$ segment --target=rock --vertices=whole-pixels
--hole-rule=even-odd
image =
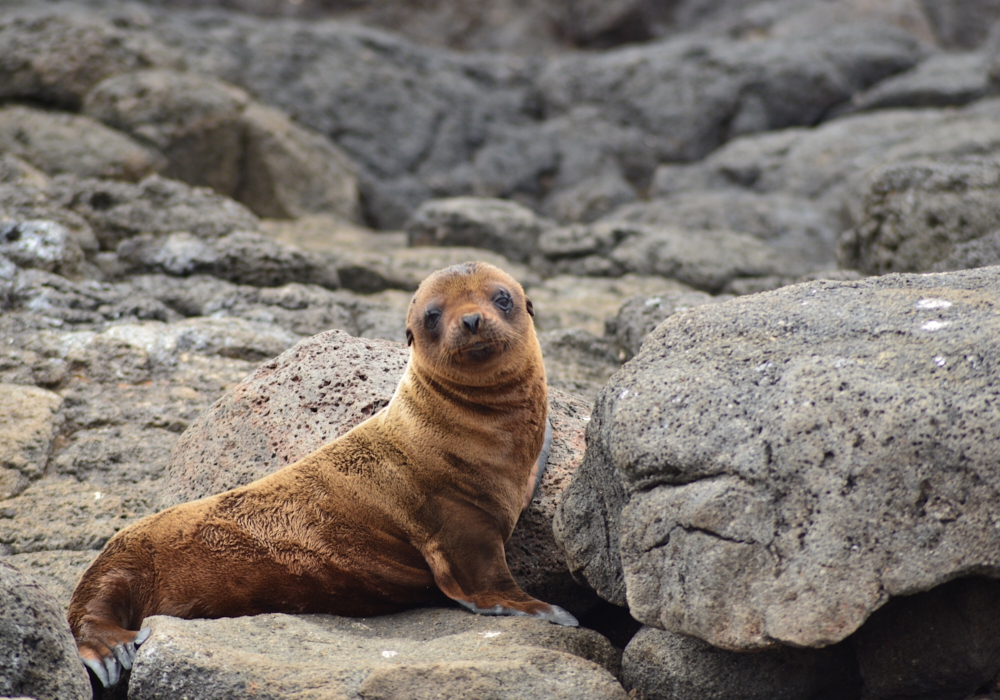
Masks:
[[[687,192],[624,206],[610,213],[604,220],[660,226],[672,226],[692,231],[709,230],[728,230],[752,235],[766,242],[786,255],[792,253],[802,266],[829,266],[836,261],[835,246],[837,237],[843,227],[839,217],[826,207],[809,199],[780,192],[759,193],[733,188],[714,191]],[[659,184],[654,182],[654,192]]]
[[[40,700],[90,700],[91,690],[86,670],[79,661],[74,641],[63,611],[53,597],[36,582],[8,563],[0,560],[0,694],[7,696],[24,695]]]
[[[959,0],[942,5],[934,3],[924,3],[924,7],[938,39],[944,46],[962,48],[973,48],[984,41],[1000,10],[1000,4],[995,0]]]
[[[413,292],[424,279],[436,270],[470,261],[487,262],[503,269],[525,286],[539,283],[541,279],[537,273],[530,268],[512,261],[490,250],[460,246],[450,246],[439,248],[425,247],[366,253],[337,253],[331,258],[344,287],[359,293],[372,293],[390,289],[396,289]]]
[[[74,212],[64,208],[46,194],[51,183],[44,175],[44,190],[29,181],[0,185],[0,218],[14,221],[37,220],[47,220],[56,222],[70,231],[80,248],[87,254],[96,254],[99,249],[99,243],[92,229],[85,219]]]
[[[615,678],[617,656],[608,642],[590,630],[557,627],[537,620],[483,617],[452,609],[429,609],[361,620],[320,615],[300,616],[273,614],[215,620],[182,620],[160,616],[146,619],[153,632],[140,651],[130,679],[129,697],[142,700],[178,693],[207,699],[235,697],[254,689],[265,689],[265,697],[421,698],[445,697],[514,698],[626,698]]]
[[[83,177],[108,178],[132,181],[137,181],[164,167],[160,155],[144,147],[124,134],[106,127],[88,116],[55,113],[19,106],[10,106],[0,109],[0,149],[22,158],[50,176],[67,173]]]
[[[549,386],[583,398],[589,403],[593,402],[599,390],[621,366],[618,348],[606,338],[598,337],[580,328],[568,328],[540,333],[539,338],[546,369],[546,379]]]
[[[12,220],[0,221],[0,254],[20,267],[40,269],[50,272],[55,272],[65,277],[75,277],[80,273],[84,258],[83,252],[74,236],[67,228],[56,222],[43,219],[39,220]]]
[[[53,201],[79,215],[91,226],[103,250],[114,250],[121,240],[145,233],[163,235],[184,230],[203,239],[219,238],[235,231],[255,232],[260,222],[249,210],[232,200],[215,194],[205,188],[193,188],[181,183],[153,175],[137,184],[90,179],[56,178],[49,193]]]
[[[703,292],[691,291],[689,292],[666,292],[655,295],[637,295],[627,300],[620,308],[615,316],[607,319],[605,326],[605,335],[614,340],[617,345],[625,351],[624,359],[630,359],[639,353],[641,346],[645,339],[662,321],[678,312],[684,311],[705,304],[718,303],[732,298],[725,295],[714,297]]]
[[[933,271],[956,270],[1000,265],[1000,231],[995,231],[984,236],[954,246],[949,255],[932,266]]]
[[[610,253],[609,259],[626,271],[645,275],[658,274],[711,293],[719,292],[731,280],[741,277],[752,277],[782,273],[801,274],[805,267],[791,256],[784,256],[752,236],[723,230],[692,232],[668,228],[635,227],[631,227],[632,235],[627,238]]]
[[[388,403],[403,372],[409,354],[403,344],[353,338],[336,330],[305,339],[287,352],[265,364],[199,418],[177,441],[163,480],[163,507],[225,491],[252,481],[300,459],[371,416]],[[554,391],[550,403],[555,434],[549,466],[552,472],[523,518],[530,528],[516,528],[508,546],[521,552],[515,568],[526,576],[522,580],[527,587],[542,583],[553,588],[528,590],[545,601],[579,610],[593,600],[572,583],[550,533],[551,512],[579,457],[582,405]]]
[[[556,601],[575,615],[582,617],[598,602],[596,595],[577,584],[570,574],[563,554],[552,536],[552,521],[563,492],[582,459],[586,425],[590,418],[591,404],[550,386],[549,399],[549,419],[553,429],[553,440],[545,473],[529,508],[522,513],[511,536],[505,544],[506,560],[511,573],[526,592],[540,599]]]
[[[950,256],[956,246],[983,237],[1000,227],[1000,213],[994,205],[1000,189],[1000,160],[993,157],[984,159],[966,159],[956,162],[927,161],[907,162],[886,166],[873,172],[868,181],[860,219],[855,228],[843,234],[838,244],[841,264],[871,274],[927,271]]]
[[[560,505],[554,525],[572,571],[611,603],[626,597],[634,618],[733,651],[785,645],[822,647],[845,639],[888,599],[930,589],[967,572],[999,570],[991,504],[996,491],[989,446],[996,440],[992,409],[997,329],[991,301],[1000,282],[1000,267],[925,276],[895,275],[852,282],[814,282],[695,309],[667,320],[601,392],[588,431],[588,451]]]
[[[854,700],[860,696],[862,682],[850,643],[819,649],[793,649],[787,647],[755,653],[737,653],[716,648],[698,639],[644,626],[629,643],[623,657],[623,684],[642,698],[668,698],[675,700],[795,700],[802,698],[814,698]]]
[[[882,24],[858,23],[815,27],[813,31],[751,41],[683,37],[646,46],[626,48],[589,56],[567,56],[553,59],[542,72],[538,83],[545,97],[547,114],[557,115],[580,103],[597,106],[608,122],[642,124],[650,137],[650,146],[661,160],[686,161],[701,159],[731,136],[818,122],[827,110],[882,78],[914,66],[921,54],[920,46],[911,34]]]
[[[9,153],[0,154],[0,183],[25,185],[40,190],[44,190],[49,186],[50,180],[44,173],[25,161]]]
[[[550,226],[525,207],[512,202],[496,199],[461,197],[442,200],[431,200],[420,206],[406,225],[410,246],[468,246],[493,250],[513,260],[527,262],[536,249],[538,237]]]
[[[82,482],[110,487],[156,479],[162,475],[162,470],[178,437],[176,433],[162,428],[134,426],[126,424],[78,430],[62,443],[59,451],[53,456],[49,472],[51,476],[71,476]]]
[[[147,31],[126,29],[92,17],[82,16],[76,12],[66,12],[65,9],[19,17],[8,17],[0,26],[0,56],[4,57],[0,67],[0,98],[7,100],[28,100],[76,110],[90,88],[108,76],[135,69],[157,65],[176,65],[180,60],[178,54],[164,47],[161,42]]]
[[[145,234],[123,240],[116,248],[118,259],[125,264],[126,272],[163,272],[177,276],[196,274],[207,274],[236,283],[267,287],[279,286],[293,282],[311,283],[333,289],[340,287],[336,268],[321,256],[273,240],[259,233],[237,231],[213,240],[205,240],[186,232],[176,232],[164,237]]]
[[[356,167],[344,153],[323,135],[297,125],[282,112],[253,102],[244,112],[243,117],[247,142],[242,186],[235,196],[262,217],[291,218],[325,212],[337,214],[350,220],[358,219],[360,210],[358,182],[355,173]]]
[[[549,205],[555,218],[562,222],[590,222],[598,219],[620,206],[636,200],[636,192],[620,173],[613,170],[587,179],[554,195],[551,199]]]
[[[72,550],[76,551],[99,550],[117,532],[142,517],[154,512],[159,484],[147,481],[134,485],[97,486],[68,478],[46,478],[33,484],[17,497],[3,502],[4,517],[0,521],[0,557],[46,551]]]
[[[242,90],[218,81],[188,73],[159,69],[118,74],[99,83],[88,94],[83,105],[84,113],[149,145],[164,155],[166,162],[161,172],[164,176],[198,186],[210,187],[221,195],[232,196],[240,186],[245,135],[240,116],[251,98]]]
[[[605,326],[605,320],[614,314],[625,300],[637,294],[654,294],[662,292],[672,292],[681,293],[693,291],[687,286],[661,277],[627,274],[616,278],[583,277],[570,275],[559,275],[546,279],[538,284],[529,285],[525,290],[534,303],[536,331],[543,332],[575,328],[582,329],[594,335],[603,335]]]
[[[865,110],[908,107],[932,107],[961,106],[985,97],[993,92],[990,82],[986,56],[982,54],[955,54],[943,53],[932,56],[908,71],[886,79],[867,90],[854,96],[852,106],[859,110]]]
[[[97,550],[74,551],[66,550],[36,552],[5,556],[2,560],[16,567],[39,583],[54,597],[62,610],[68,610],[71,596],[83,573],[98,555]]]
[[[864,681],[866,699],[931,697],[959,700],[973,694],[1000,671],[1000,647],[993,632],[1000,621],[1000,609],[996,604],[1000,591],[1000,581],[973,577],[949,582],[930,591],[893,599],[874,613],[854,637],[857,659]]]
[[[320,135],[297,126],[281,112],[255,103],[243,90],[217,80],[169,70],[147,70],[115,76],[97,85],[87,96],[84,112],[157,148],[168,159],[162,174],[198,186],[206,186],[242,202],[260,216],[291,217],[328,210],[353,219],[357,214],[358,201],[357,184],[347,157]]]
[[[44,472],[63,420],[59,413],[63,400],[59,395],[34,386],[0,384],[0,500],[14,496],[24,490],[30,481],[40,478]]]

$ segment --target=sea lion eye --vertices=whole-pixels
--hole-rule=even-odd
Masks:
[[[425,311],[424,325],[426,329],[432,331],[435,329],[442,314],[440,310],[436,309],[429,309]]]
[[[506,313],[509,313],[513,307],[513,302],[509,294],[503,291],[494,296],[493,303],[500,309]]]

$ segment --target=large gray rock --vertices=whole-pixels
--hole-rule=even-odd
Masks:
[[[943,53],[929,58],[910,70],[882,81],[863,93],[856,94],[852,100],[853,107],[860,110],[908,107],[940,107],[965,105],[997,91],[991,83],[986,55],[982,53],[957,54]]]
[[[236,283],[264,287],[279,286],[294,282],[314,284],[333,289],[339,288],[339,278],[334,264],[317,254],[303,251],[286,244],[279,243],[259,233],[237,231],[220,238],[207,241],[186,232],[179,232],[163,237],[146,234],[123,240],[116,248],[117,256],[129,272],[164,272],[173,275],[207,274]]]
[[[701,640],[645,626],[629,643],[623,655],[623,684],[640,698],[663,700],[797,700],[804,698],[830,700],[858,700],[862,683],[850,642],[821,649],[799,649],[783,648],[753,653],[730,652],[712,646]]]
[[[453,609],[429,609],[376,618],[354,619],[320,615],[296,616],[273,614],[215,620],[183,620],[160,616],[146,619],[153,633],[140,650],[129,683],[129,699],[144,700],[176,695],[220,700],[252,694],[265,698],[406,698],[417,700],[445,697],[473,697],[494,700],[525,698],[542,700],[587,698],[625,700],[625,692],[614,678],[619,664],[616,652],[599,634],[588,630],[559,627],[535,620],[484,617]]]
[[[136,181],[161,169],[164,165],[163,159],[156,151],[148,149],[125,134],[114,130],[87,116],[51,112],[20,106],[11,106],[0,109],[0,149],[23,159],[49,175],[68,173],[83,177],[107,178]]]
[[[252,101],[245,91],[210,78],[168,70],[148,70],[119,75],[101,82],[87,96],[83,110],[89,115],[163,152],[167,162],[159,169],[165,176],[204,186],[242,202],[262,217],[291,217],[328,210],[353,219],[358,213],[358,192],[352,164],[338,148],[322,136],[294,124],[285,114]]]
[[[422,201],[432,198],[470,195],[518,199],[549,213],[588,218],[610,203],[626,201],[644,190],[658,161],[699,159],[735,135],[799,124],[815,124],[833,107],[881,79],[915,65],[925,53],[913,34],[884,23],[845,18],[777,31],[761,40],[751,27],[746,36],[681,38],[599,54],[568,54],[552,59],[527,60],[519,55],[460,54],[423,48],[375,31],[329,22],[268,22],[242,17],[212,31],[180,15],[165,19],[160,30],[183,48],[193,68],[240,86],[292,113],[300,123],[331,137],[359,164],[367,215],[381,227],[399,227]]]
[[[179,54],[166,48],[152,33],[134,25],[130,28],[88,16],[64,7],[62,12],[28,12],[19,17],[6,18],[0,25],[0,98],[7,100],[27,100],[73,109],[78,108],[88,90],[105,77],[130,70],[158,65],[177,65],[180,61]],[[144,19],[148,29],[148,15]]]
[[[23,695],[40,700],[90,700],[91,689],[85,668],[79,661],[74,641],[63,611],[53,597],[36,582],[8,563],[0,560],[0,695],[9,696]]]
[[[539,80],[549,113],[558,114],[580,103],[597,104],[610,123],[642,123],[661,160],[699,160],[732,136],[818,122],[829,108],[876,81],[914,65],[921,54],[915,36],[890,26],[876,23],[826,26],[806,33],[748,41],[683,38],[643,47],[634,47],[584,57],[567,55],[549,63]]]
[[[242,205],[205,188],[193,188],[185,184],[153,175],[136,184],[93,179],[55,178],[47,194],[52,202],[80,216],[89,224],[104,250],[114,250],[121,240],[145,233],[164,235],[183,230],[202,238],[218,238],[235,231],[255,231],[260,227],[258,218]]]
[[[59,412],[64,400],[59,395],[38,387],[12,384],[0,384],[0,499],[8,498],[22,491],[31,480],[35,480],[42,476],[48,463],[54,442],[59,433],[63,419]]]
[[[605,326],[605,335],[612,339],[625,353],[624,359],[630,359],[639,353],[641,347],[647,336],[661,323],[675,313],[705,304],[716,303],[730,299],[729,295],[712,296],[703,292],[692,291],[690,292],[667,292],[654,295],[637,295],[627,300],[619,309],[615,316],[607,319]]]
[[[175,445],[162,483],[163,507],[239,487],[302,458],[373,415],[390,401],[410,353],[403,344],[355,338],[336,330],[305,339],[281,355],[264,364],[209,409],[187,429]],[[586,408],[581,402],[553,391],[549,402],[554,432],[548,472],[537,494],[507,544],[511,571],[530,594],[581,613],[593,602],[593,597],[572,582],[564,557],[552,538],[551,521],[561,494],[580,461]]]
[[[554,524],[572,570],[609,602],[627,601],[633,617],[647,624],[690,635],[731,650],[761,649],[779,644],[820,647],[845,639],[890,598],[928,590],[969,571],[1000,577],[994,504],[998,487],[992,447],[998,438],[996,414],[997,316],[990,310],[1000,282],[1000,267],[933,275],[894,275],[846,283],[814,282],[679,313],[667,320],[601,392],[588,432],[588,452],[561,504]]]
[[[406,224],[410,246],[466,246],[492,250],[514,260],[527,262],[536,251],[538,238],[552,224],[539,218],[530,210],[516,203],[497,199],[473,198],[454,198],[442,200],[431,200],[421,205]]]
[[[65,277],[76,277],[81,271],[84,255],[77,240],[69,230],[57,222],[41,219],[37,220],[12,220],[0,221],[0,254],[20,267],[40,269],[57,273]]]
[[[959,245],[969,243],[1000,228],[1000,209],[995,205],[1000,191],[1000,158],[990,157],[947,162],[935,161],[905,162],[876,169],[869,178],[858,225],[843,234],[838,242],[841,265],[872,274],[927,271],[949,258]]]

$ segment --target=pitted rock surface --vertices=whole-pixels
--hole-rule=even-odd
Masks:
[[[927,590],[971,571],[1000,578],[1000,545],[997,540],[995,446],[1000,438],[1000,392],[998,388],[1000,267],[933,275],[893,275],[854,282],[812,282],[675,314],[650,336],[639,355],[616,374],[600,394],[588,432],[587,456],[562,501],[556,522],[571,567],[606,599],[617,603],[624,593],[635,619],[733,650],[759,649],[780,644],[821,647],[846,638],[889,598]],[[577,514],[593,508],[584,522]]]
[[[90,700],[91,692],[86,670],[78,659],[75,644],[63,611],[52,595],[34,580],[6,562],[0,560],[0,696],[24,695],[39,700]]]
[[[306,339],[261,367],[199,417],[177,441],[162,482],[163,507],[208,496],[248,483],[300,459],[375,414],[390,401],[410,355],[404,345],[387,341],[354,338],[340,331],[329,331]],[[562,492],[582,456],[582,434],[590,411],[584,402],[552,390],[550,398],[550,414],[554,432],[548,468],[538,493],[507,543],[509,567],[526,590],[540,599],[583,613],[594,602],[593,596],[575,584],[551,533],[551,520]]]
[[[160,616],[148,618],[145,624],[153,629],[149,641],[141,647],[130,681],[129,698],[136,700],[187,696],[211,700],[238,697],[325,699],[395,698],[417,700],[446,697],[545,700],[592,698],[596,700],[625,700],[625,692],[615,679],[621,658],[606,640],[591,630],[562,627],[534,619],[478,616],[458,609],[423,609],[374,618],[353,619],[332,616],[271,614],[215,620],[183,620]]]

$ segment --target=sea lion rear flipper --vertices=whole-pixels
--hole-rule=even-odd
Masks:
[[[578,626],[578,621],[569,613],[561,608],[533,598],[523,591],[512,577],[506,563],[502,538],[491,516],[470,504],[450,504],[449,512],[459,517],[454,520],[455,526],[442,528],[423,549],[424,556],[433,573],[436,584],[445,595],[478,614],[538,617],[563,626]]]

